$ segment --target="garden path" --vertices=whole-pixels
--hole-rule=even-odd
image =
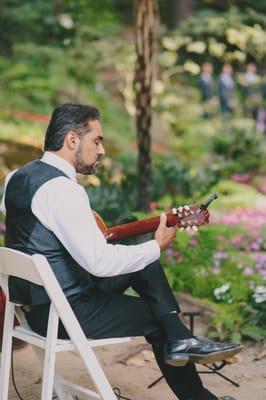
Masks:
[[[150,351],[142,338],[136,338],[133,342],[112,346],[107,346],[96,351],[113,386],[119,387],[124,395],[134,400],[174,400],[175,396],[169,390],[163,379],[150,390],[147,386],[161,375],[158,369]],[[240,383],[240,388],[236,387],[217,376],[206,375],[202,375],[202,378],[208,388],[218,395],[229,394],[233,395],[238,400],[264,400],[266,396],[266,349],[258,345],[246,345],[238,360],[238,362],[227,366],[223,371],[224,374],[229,376]],[[16,384],[21,395],[26,400],[35,400],[39,397],[41,385],[40,384],[40,378],[39,367],[34,355],[30,346],[26,346],[25,348],[15,351],[14,358]],[[88,381],[82,364],[77,356],[70,354],[58,355],[58,367],[66,377],[85,385]],[[11,383],[9,400],[18,400],[13,387]],[[137,348],[140,352],[128,358],[128,355],[133,353]],[[255,357],[262,358],[255,361]],[[203,366],[199,368],[203,371]]]
[[[153,356],[150,345],[142,338],[134,338],[131,342],[97,349],[96,352],[113,387],[119,387],[123,395],[133,400],[174,400],[175,398],[163,379],[150,390],[146,387],[161,376]],[[240,384],[239,389],[216,375],[205,374],[201,375],[204,382],[208,388],[218,395],[227,394],[235,395],[236,400],[264,400],[266,396],[266,344],[249,344],[244,346],[244,350],[224,368],[221,372]],[[24,400],[34,400],[38,398],[41,390],[39,366],[30,345],[14,352],[15,379],[18,389]],[[194,331],[205,336],[209,320],[212,316],[214,311],[210,306],[200,300],[196,300],[187,294],[180,293],[176,296],[183,311],[198,310],[202,316],[194,319]],[[58,354],[57,365],[63,376],[85,386],[89,380],[82,363],[76,355],[70,354]],[[18,400],[11,382],[9,400]],[[208,370],[199,365],[199,370]]]

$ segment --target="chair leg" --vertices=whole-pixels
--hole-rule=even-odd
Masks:
[[[59,400],[73,400],[73,396],[69,393],[67,393],[63,390],[62,381],[61,375],[55,370],[54,379],[54,390]]]
[[[103,370],[102,369],[99,362],[92,349],[88,346],[87,350],[87,354],[85,355],[80,353],[81,357],[83,360],[89,374],[93,380],[95,385],[97,388],[102,400],[117,400],[117,396],[114,393],[111,386],[108,381]]]
[[[14,305],[7,302],[5,308],[4,328],[2,344],[1,362],[0,369],[0,400],[8,400],[9,379],[10,373],[11,360],[12,344],[12,336],[14,320]]]
[[[54,386],[54,391],[56,394],[59,400],[73,400],[73,397],[69,395],[63,390],[62,379],[61,375],[57,372],[56,368],[55,367],[54,379],[54,383],[53,388]],[[45,357],[45,353],[44,349],[41,348],[33,345],[33,349],[36,356],[39,361],[42,368],[43,368],[44,364]]]
[[[44,361],[43,372],[42,393],[41,400],[52,400],[53,392],[54,377],[55,373],[56,347],[56,342],[58,329],[58,325],[59,319],[56,311],[54,307],[53,303],[51,303],[49,316],[46,345]]]

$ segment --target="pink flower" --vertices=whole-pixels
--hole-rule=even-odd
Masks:
[[[157,208],[157,203],[155,202],[151,202],[149,206],[151,212],[155,211]]]
[[[195,247],[198,245],[198,241],[194,238],[190,240],[189,243],[190,246]]]
[[[230,241],[232,245],[239,246],[242,244],[243,244],[244,238],[243,236],[239,235],[234,237],[230,240]]]
[[[249,173],[237,174],[233,174],[231,177],[233,181],[241,183],[249,183],[252,178],[252,174],[248,172]]]
[[[181,253],[176,252],[175,254],[176,258],[176,261],[180,263],[181,262],[183,261],[183,257]]]
[[[246,267],[243,272],[244,275],[247,276],[252,275],[254,272],[252,268],[248,267]]]
[[[0,223],[0,232],[1,234],[5,234],[6,230],[6,227],[4,223]]]

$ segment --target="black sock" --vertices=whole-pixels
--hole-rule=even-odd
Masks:
[[[185,325],[181,320],[176,312],[172,312],[165,315],[161,320],[167,339],[185,339],[190,338],[193,336],[191,332]]]

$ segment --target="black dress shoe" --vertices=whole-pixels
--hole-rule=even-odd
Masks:
[[[222,343],[217,343],[205,338],[196,335],[191,338],[178,340],[176,339],[172,339],[167,342],[164,349],[165,353],[165,362],[170,365],[175,366],[182,366],[189,362],[204,364],[213,363],[213,362],[222,361],[227,358],[231,357],[237,353],[242,350],[242,346],[238,344]]]

